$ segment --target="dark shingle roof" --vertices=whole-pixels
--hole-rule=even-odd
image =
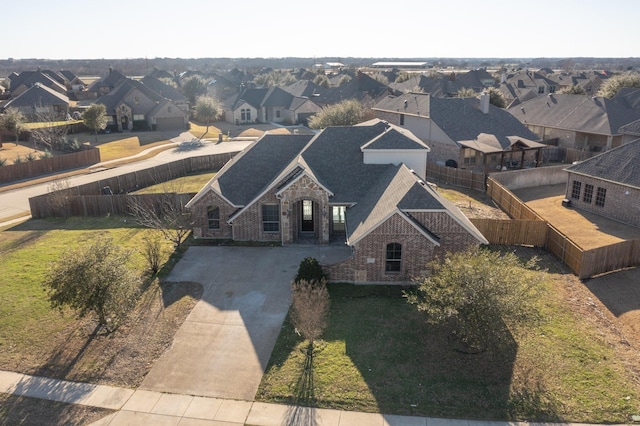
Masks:
[[[281,106],[288,107],[294,99],[293,95],[280,88],[276,86],[271,86],[268,90],[260,104],[261,107],[266,106]]]
[[[423,93],[409,93],[404,95],[384,97],[373,109],[398,113],[402,112],[409,115],[422,116],[429,118],[455,142],[473,140],[482,134],[493,134],[503,148],[511,147],[512,142],[509,137],[516,136],[534,141],[540,140],[537,136],[513,116],[503,109],[490,105],[488,114],[484,114],[480,109],[480,100],[476,98],[437,98]]]
[[[175,102],[187,102],[187,98],[173,87],[164,83],[156,77],[147,76],[141,79],[141,83],[163,97],[171,100]]]
[[[571,166],[566,169],[569,172],[580,174],[635,187],[640,189],[640,138],[615,148]]]
[[[640,136],[640,120],[635,120],[637,121],[632,122],[621,127],[619,130],[620,133],[624,134]]]
[[[13,92],[17,90],[21,86],[31,87],[39,83],[40,84],[61,93],[66,93],[66,89],[65,86],[59,83],[50,76],[40,71],[24,71],[19,74],[10,76],[10,86],[9,90]]]
[[[20,95],[6,103],[3,108],[37,106],[62,105],[69,105],[69,99],[67,96],[40,84],[35,84]]]
[[[233,160],[214,178],[215,184],[220,193],[236,206],[245,206],[274,180],[281,172],[300,152],[313,136],[309,135],[279,135],[266,133],[265,135],[249,147],[240,155]]]
[[[640,119],[640,114],[614,100],[602,97],[591,97],[582,95],[560,94],[554,94],[550,96],[540,96],[509,108],[508,112],[525,124],[592,133],[604,135],[618,135],[620,127],[636,120]]]

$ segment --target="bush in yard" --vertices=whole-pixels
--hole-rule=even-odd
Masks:
[[[323,272],[322,268],[317,259],[311,257],[307,257],[301,261],[296,277],[295,276],[294,282],[299,282],[303,280],[313,283],[319,282],[328,278],[326,274]]]
[[[127,266],[125,261],[131,253],[123,251],[116,246],[111,239],[100,238],[91,247],[84,247],[64,253],[59,260],[52,264],[43,283],[52,307],[57,308],[69,307],[77,312],[80,318],[90,313],[94,313],[100,326],[104,327],[108,332],[114,331],[122,322],[130,311],[135,305],[141,284],[140,277],[131,269]]]
[[[474,248],[463,252],[448,254],[443,260],[430,263],[431,274],[417,278],[413,281],[418,287],[416,292],[407,294],[409,302],[416,305],[418,309],[426,314],[429,323],[450,325],[454,334],[465,346],[468,351],[477,352],[492,348],[499,348],[502,342],[508,341],[512,332],[536,322],[539,318],[538,304],[544,288],[544,277],[536,267],[536,257],[524,265],[513,252],[505,254],[487,249]]]
[[[147,261],[147,265],[151,273],[155,274],[159,271],[162,258],[162,242],[160,237],[156,233],[150,237],[144,239],[144,245],[142,251],[146,261]]]

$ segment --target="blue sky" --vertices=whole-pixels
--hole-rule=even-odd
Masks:
[[[444,57],[450,58],[487,57],[640,57],[640,2],[635,0],[560,0],[507,1],[503,0],[408,0],[382,3],[350,0],[327,0],[320,2],[284,0],[269,2],[253,0],[194,0],[168,1],[113,0],[106,2],[83,2],[64,0],[31,0],[25,3],[15,2],[3,11],[2,31],[4,36],[0,46],[0,58],[91,59],[97,58],[212,57],[382,57],[411,58]]]

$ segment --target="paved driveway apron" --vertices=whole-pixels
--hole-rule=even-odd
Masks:
[[[272,350],[291,301],[290,284],[302,259],[310,255],[321,261],[333,258],[346,257],[345,247],[325,246],[293,246],[289,247],[191,247],[172,271],[167,280],[179,282],[193,281],[201,283],[204,288],[203,295],[175,336],[173,344],[158,360],[142,383],[141,389],[202,396],[248,400],[253,400]]]

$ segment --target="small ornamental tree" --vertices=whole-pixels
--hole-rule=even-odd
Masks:
[[[413,280],[418,287],[416,291],[407,295],[409,302],[417,306],[418,310],[425,313],[430,323],[450,326],[453,333],[464,345],[469,352],[478,352],[493,348],[499,348],[502,342],[506,342],[513,332],[536,322],[539,318],[538,304],[544,289],[544,277],[536,267],[536,257],[523,264],[515,254],[474,248],[466,251],[447,255],[441,262],[435,261],[429,264],[432,273]]]
[[[100,326],[104,327],[109,332],[114,331],[122,322],[135,305],[141,283],[140,277],[125,264],[130,253],[121,250],[109,239],[99,239],[93,245],[64,253],[59,260],[52,264],[43,283],[52,307],[57,308],[69,307],[77,312],[80,318],[90,313],[94,314]]]
[[[0,117],[0,123],[1,127],[15,135],[15,144],[17,145],[21,131],[24,129],[26,119],[20,110],[13,108],[8,108]]]
[[[107,124],[106,107],[104,104],[93,104],[82,114],[83,121],[86,127],[94,131],[95,138],[95,142],[98,142],[97,138],[97,134],[99,130],[105,129]]]
[[[200,139],[201,139],[208,133],[210,124],[217,119],[221,112],[222,108],[219,102],[215,98],[207,96],[201,96],[197,98],[195,106],[195,114],[197,119],[206,124],[206,128],[205,132]]]

